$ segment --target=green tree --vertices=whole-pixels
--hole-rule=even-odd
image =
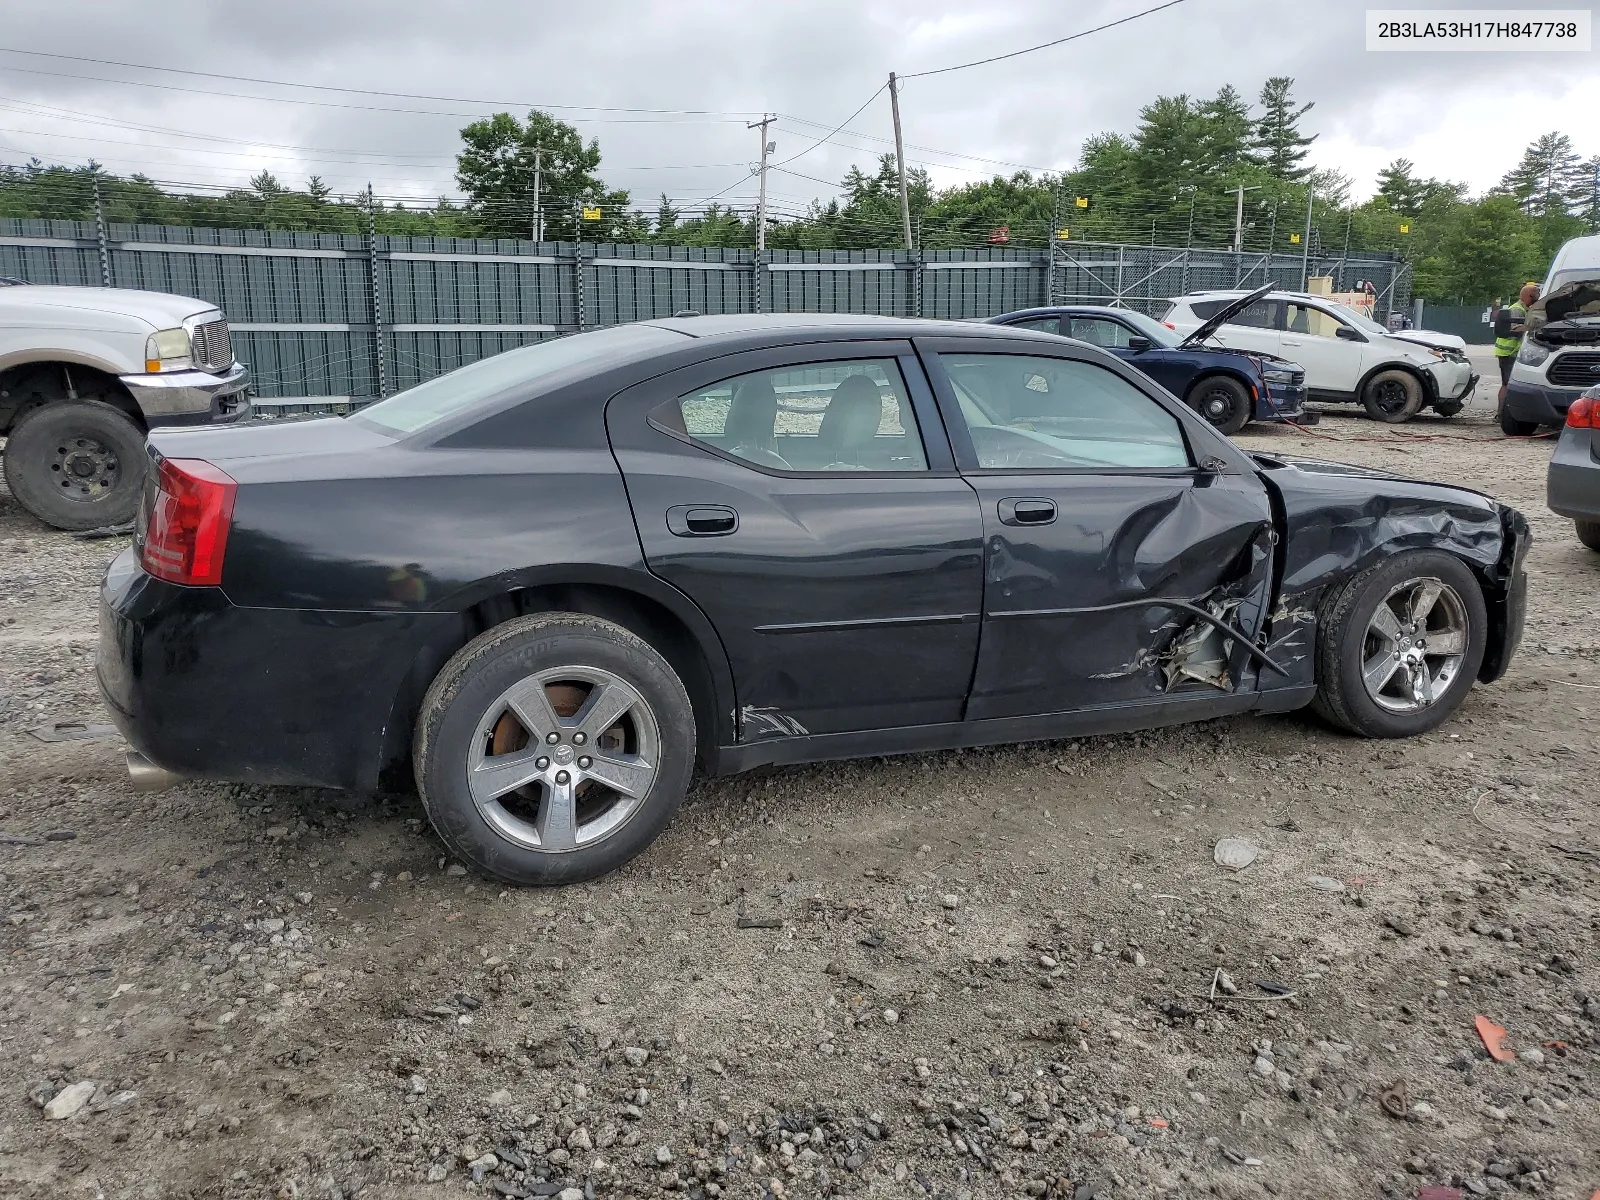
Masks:
[[[536,154],[541,164],[540,206],[544,214],[544,237],[549,240],[622,240],[626,234],[638,232],[638,219],[629,209],[629,193],[607,189],[595,173],[602,159],[597,139],[585,143],[575,127],[535,109],[524,122],[505,112],[471,123],[459,132],[465,145],[457,157],[457,180],[468,198],[468,208],[486,236],[529,238],[533,227]],[[599,208],[604,215],[598,222],[581,219],[580,208]]]
[[[1258,160],[1275,178],[1297,181],[1305,177],[1309,169],[1303,164],[1316,135],[1303,135],[1299,127],[1300,120],[1315,105],[1310,101],[1296,108],[1291,92],[1294,81],[1291,76],[1270,77],[1263,86],[1259,98],[1262,114],[1256,121],[1253,147]]]
[[[1532,276],[1540,255],[1536,229],[1514,197],[1498,194],[1463,206],[1441,240],[1442,267],[1440,283],[1446,295],[1465,303],[1484,303],[1515,293],[1519,284]]]

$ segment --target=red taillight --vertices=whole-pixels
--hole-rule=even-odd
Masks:
[[[1565,424],[1570,427],[1587,429],[1600,428],[1600,399],[1581,397],[1571,403],[1567,411]]]
[[[1171,321],[1162,321],[1161,324],[1170,330],[1176,331],[1176,327]]]
[[[156,469],[155,487],[149,504],[141,561],[148,574],[175,584],[194,585],[220,585],[224,556],[238,483],[211,463],[191,459],[162,459]]]

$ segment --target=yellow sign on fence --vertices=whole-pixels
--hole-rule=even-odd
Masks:
[[[1290,233],[1290,240],[1291,244],[1300,244],[1301,240],[1301,235],[1297,233]]]
[[[586,207],[582,208],[582,219],[596,221],[603,219],[603,212],[601,208],[597,207]]]
[[[1075,206],[1081,209],[1088,209],[1090,205],[1090,198],[1086,196],[1077,196],[1075,199]]]
[[[1057,230],[1057,235],[1058,240],[1069,240],[1070,236],[1070,229],[1064,227]]]
[[[1401,234],[1409,234],[1410,230],[1410,223],[1400,223],[1398,228]]]

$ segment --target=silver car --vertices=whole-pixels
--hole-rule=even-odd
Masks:
[[[1547,489],[1549,507],[1559,515],[1574,519],[1579,540],[1593,551],[1600,552],[1600,384],[1588,389],[1568,407],[1555,452],[1548,466]]]

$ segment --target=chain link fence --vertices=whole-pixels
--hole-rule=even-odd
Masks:
[[[966,320],[1052,303],[1115,304],[1158,315],[1168,299],[1192,290],[1273,285],[1298,290],[1307,275],[1332,274],[1336,291],[1372,283],[1379,315],[1409,307],[1409,268],[1391,257],[1344,258],[1075,242],[1045,247],[942,251],[778,251],[637,245],[378,236],[5,219],[0,220],[0,274],[32,283],[139,288],[191,296],[216,304],[229,316],[237,357],[250,365],[258,408],[265,413],[348,409],[506,349],[586,329],[694,311],[703,314],[766,312],[856,313]]]

